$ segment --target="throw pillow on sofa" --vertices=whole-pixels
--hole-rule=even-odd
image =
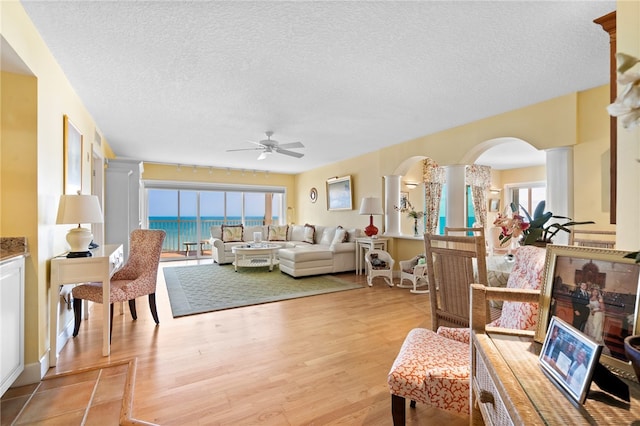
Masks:
[[[314,239],[315,235],[315,226],[313,225],[305,224],[304,229],[304,234],[302,242],[306,242],[314,245],[315,241]]]
[[[335,233],[334,237],[330,245],[330,248],[333,249],[336,244],[341,243],[346,241],[347,235],[345,234],[347,234],[346,230],[342,229],[343,228],[338,228]]]
[[[287,237],[288,225],[281,226],[269,225],[268,228],[268,241],[286,241]]]
[[[222,228],[222,242],[239,242],[243,241],[243,225],[241,224],[239,225],[222,225],[221,230]]]

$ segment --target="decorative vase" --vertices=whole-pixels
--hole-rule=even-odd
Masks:
[[[414,219],[414,235],[415,237],[419,237],[420,235],[418,229],[418,220],[416,219]]]
[[[640,335],[633,335],[625,338],[624,341],[624,346],[625,352],[632,365],[634,371],[639,381],[640,381]]]

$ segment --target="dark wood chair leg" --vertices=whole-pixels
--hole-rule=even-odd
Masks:
[[[74,320],[74,324],[73,337],[76,337],[78,334],[81,322],[82,312],[82,299],[74,298],[73,300]]]
[[[159,320],[157,310],[155,293],[152,293],[148,295],[150,309],[154,320],[157,325],[159,324]]]
[[[392,394],[391,397],[392,412],[393,426],[404,426],[406,421],[405,416],[405,398],[397,395]]]
[[[137,315],[135,299],[132,299],[128,301],[129,309],[133,320],[137,320]]]
[[[109,329],[110,333],[110,343],[113,331],[113,325],[114,307],[114,303],[110,304],[110,325]]]

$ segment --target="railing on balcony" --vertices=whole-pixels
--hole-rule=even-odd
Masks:
[[[148,217],[149,229],[160,229],[166,231],[166,236],[163,245],[163,253],[179,253],[185,251],[185,242],[197,242],[210,239],[210,227],[224,224],[231,225],[241,224],[242,220],[238,217],[228,218],[200,218],[200,238],[198,238],[198,221],[192,217],[183,218],[167,217]],[[245,217],[244,226],[259,226],[264,224],[264,217]],[[277,218],[274,218],[274,223],[277,223]],[[190,249],[195,251],[195,246]]]

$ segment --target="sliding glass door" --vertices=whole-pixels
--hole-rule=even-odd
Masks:
[[[285,219],[282,214],[284,210],[284,193],[254,191],[173,189],[169,188],[146,188],[147,213],[147,228],[152,229],[164,229],[167,234],[163,247],[162,260],[178,260],[186,257],[197,258],[210,255],[209,239],[211,226],[226,224],[242,224],[246,226],[255,226],[269,224],[283,224]]]

